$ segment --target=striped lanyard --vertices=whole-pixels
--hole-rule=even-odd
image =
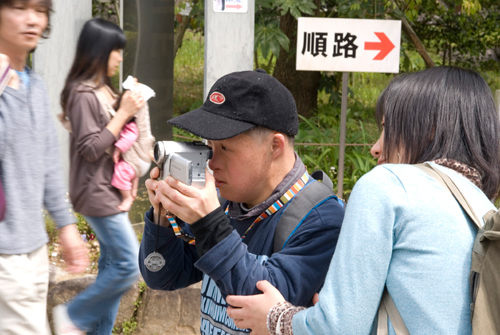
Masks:
[[[307,170],[300,179],[286,192],[274,203],[258,217],[254,221],[245,232],[241,238],[242,242],[248,234],[251,229],[259,222],[270,216],[271,216],[288,203],[307,183],[309,179],[309,174],[308,176]],[[176,237],[180,238],[192,245],[196,244],[193,236],[184,232],[178,225],[174,217],[170,215],[166,216],[174,231]],[[227,207],[225,211],[226,215],[227,215],[229,207]]]

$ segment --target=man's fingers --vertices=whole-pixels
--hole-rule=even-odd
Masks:
[[[199,190],[193,187],[187,185],[181,182],[176,180],[170,176],[165,179],[165,181],[171,188],[176,190],[177,191],[182,195],[189,196],[187,197],[193,198],[197,198],[199,195]],[[170,196],[177,196],[173,193],[170,194],[168,194],[170,198]]]
[[[237,327],[241,329],[246,329],[250,327],[250,324],[247,322],[243,320],[238,319],[234,319],[234,323],[236,326]]]
[[[159,177],[160,173],[160,171],[158,167],[156,167],[152,169],[150,173],[150,178],[153,179],[157,179]]]
[[[163,207],[170,212],[182,218],[181,212],[183,208],[179,205],[184,202],[184,203],[189,202],[189,198],[188,198],[165,182],[166,181],[161,181],[157,183],[156,201],[161,202]]]
[[[315,305],[319,302],[319,295],[318,293],[314,293],[316,294],[314,295],[312,301],[314,306]]]
[[[267,280],[257,281],[256,288],[258,289],[264,293],[268,292],[270,290],[276,290],[276,288],[270,283]]]
[[[237,310],[235,309],[241,310],[242,307],[246,306],[246,303],[248,299],[250,296],[242,296],[232,295],[228,295],[226,298],[226,302],[230,305],[233,310]]]

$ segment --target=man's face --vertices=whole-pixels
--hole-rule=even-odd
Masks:
[[[12,6],[5,6],[0,9],[0,43],[2,47],[17,52],[28,52],[36,48],[39,40],[48,25],[48,9],[44,6],[42,0],[32,0],[30,1],[14,1]]]
[[[244,203],[251,207],[255,206],[262,193],[270,179],[270,168],[272,161],[272,134],[264,139],[256,139],[246,134],[242,134],[235,137],[224,140],[214,140],[207,142],[213,151],[213,157],[209,162],[209,166],[213,171],[216,186],[224,198],[235,202]]]

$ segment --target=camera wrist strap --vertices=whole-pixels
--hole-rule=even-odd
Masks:
[[[309,179],[309,174],[308,176],[307,170],[302,177],[286,192],[275,202],[266,210],[260,215],[254,221],[245,232],[241,238],[242,242],[248,234],[251,229],[259,222],[272,215],[285,205],[306,185]],[[192,245],[195,245],[195,237],[183,231],[179,226],[176,221],[174,216],[167,214],[166,217],[171,225],[177,238],[180,238]],[[225,213],[228,214],[228,208],[226,208]]]

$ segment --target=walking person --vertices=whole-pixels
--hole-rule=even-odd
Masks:
[[[226,299],[231,304],[227,314],[234,319],[237,326],[252,329],[252,334],[375,334],[380,319],[380,327],[388,326],[389,334],[395,334],[392,324],[376,316],[384,290],[389,292],[410,334],[470,335],[472,331],[471,320],[471,297],[468,279],[471,266],[472,249],[478,229],[447,188],[413,164],[427,162],[450,178],[466,197],[478,218],[495,208],[491,200],[497,199],[500,183],[500,127],[490,89],[479,73],[455,67],[437,67],[414,73],[395,77],[378,99],[376,111],[382,134],[371,150],[379,165],[360,179],[351,193],[337,247],[317,303],[311,308],[296,307],[286,302],[279,292],[267,282],[258,282],[258,288],[265,293],[253,296],[231,296]]]
[[[71,212],[65,196],[66,190],[60,160],[58,141],[46,86],[42,79],[31,69],[25,65],[30,54],[37,46],[40,38],[49,36],[49,21],[52,4],[51,0],[0,0],[0,66],[2,70],[0,100],[0,172],[1,188],[5,191],[6,209],[4,217],[0,219],[0,335],[50,335],[46,312],[49,272],[49,264],[46,245],[48,241],[42,210],[45,206],[59,228],[59,239],[63,248],[65,264],[70,272],[83,272],[87,265],[87,250],[75,225],[75,217]]]
[[[133,117],[145,103],[140,94],[128,91],[122,97],[119,109],[115,111],[113,107],[118,97],[111,83],[110,79],[116,72],[122,59],[121,53],[126,43],[126,38],[122,30],[113,23],[100,19],[92,19],[85,24],[79,38],[74,62],[66,80],[66,84],[61,95],[61,102],[64,112],[62,119],[70,131],[70,197],[76,211],[82,214],[96,233],[100,246],[100,255],[96,282],[65,305],[58,305],[54,311],[56,334],[82,334],[84,330],[89,334],[110,335],[113,328],[121,297],[133,284],[138,279],[138,242],[126,212],[122,212],[118,207],[122,201],[120,191],[111,185],[114,169],[113,154],[114,146],[124,125]]]

